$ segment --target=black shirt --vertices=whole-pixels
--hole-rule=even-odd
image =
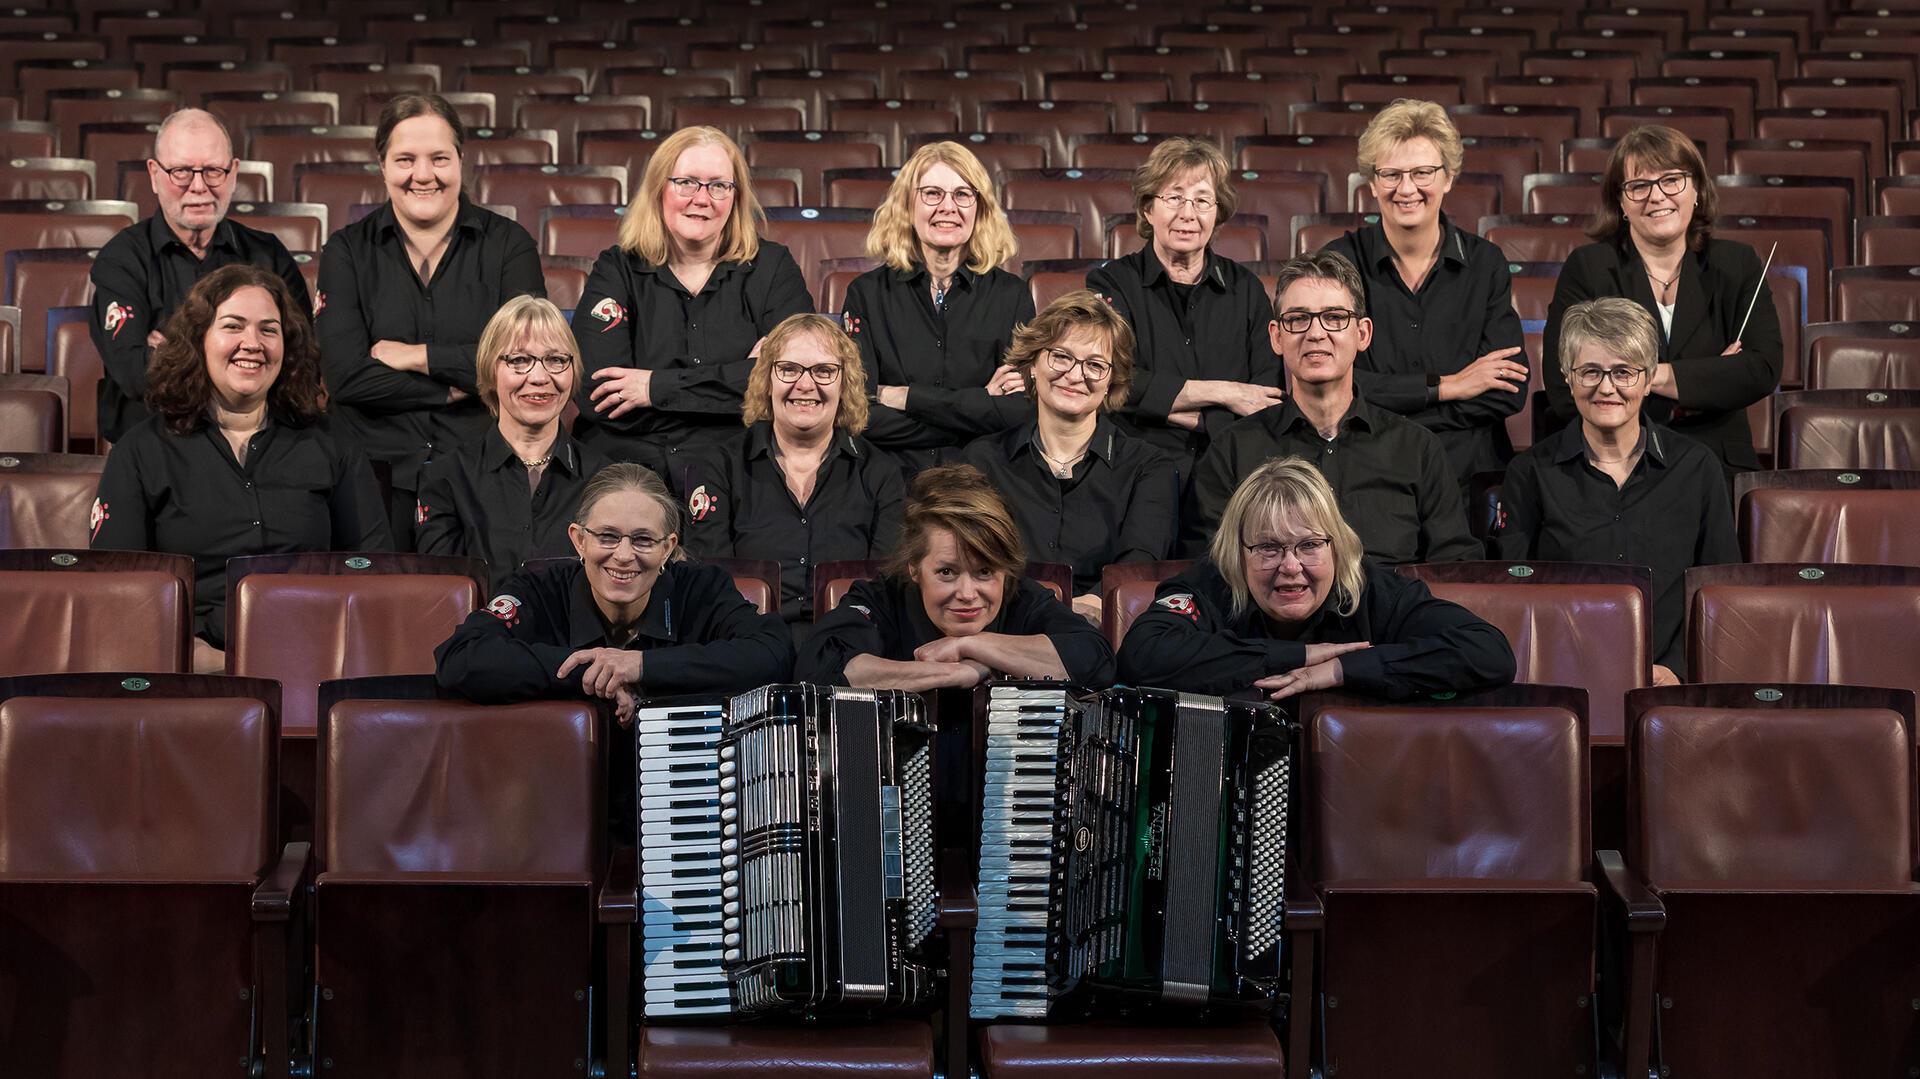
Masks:
[[[1373,321],[1372,345],[1359,354],[1354,373],[1356,388],[1377,406],[1405,416],[1438,435],[1460,483],[1465,486],[1475,472],[1500,470],[1513,453],[1504,421],[1525,405],[1526,389],[1492,390],[1471,399],[1440,402],[1428,376],[1453,375],[1491,351],[1524,345],[1521,324],[1511,304],[1511,278],[1506,257],[1495,245],[1457,227],[1442,213],[1440,253],[1417,294],[1409,290],[1394,265],[1394,254],[1381,224],[1349,232],[1322,249],[1343,255],[1357,266],[1366,289],[1366,313]],[[1527,364],[1525,353],[1513,356],[1513,362]]]
[[[717,263],[698,295],[691,294],[667,266],[656,266],[617,246],[605,249],[594,265],[572,322],[585,364],[585,376],[575,391],[579,410],[575,435],[618,460],[636,460],[654,467],[676,485],[683,481],[677,454],[685,448],[724,442],[738,433],[745,386],[754,361],[747,357],[757,341],[789,316],[814,310],[801,270],[783,245],[763,240],[753,261]],[[602,383],[591,375],[606,368],[651,369],[651,407],[631,409],[616,420],[595,412],[591,394]]]
[[[868,372],[869,392],[876,395],[866,437],[916,470],[956,457],[952,451],[973,438],[1031,420],[1035,407],[1025,394],[990,395],[985,386],[1004,359],[1015,325],[1031,321],[1035,314],[1030,288],[1019,277],[997,268],[980,275],[962,265],[954,274],[942,310],[934,307],[928,270],[918,263],[904,272],[883,265],[859,276],[849,286],[842,323],[859,347]],[[905,411],[879,405],[877,393],[881,384],[910,387]]]
[[[1375,406],[1356,394],[1333,439],[1324,439],[1291,399],[1234,424],[1197,465],[1182,521],[1182,550],[1195,557],[1205,554],[1228,501],[1242,479],[1271,458],[1295,455],[1317,466],[1330,483],[1346,520],[1357,532],[1369,557],[1387,565],[1480,558],[1484,549],[1468,532],[1459,488],[1436,436],[1409,420]]]
[[[435,652],[439,685],[483,704],[582,696],[580,668],[561,679],[554,674],[574,651],[611,646],[610,630],[594,602],[582,563],[569,561],[517,572],[485,608],[472,613]],[[640,696],[662,696],[687,693],[734,693],[791,679],[794,647],[785,624],[776,615],[761,615],[740,594],[726,570],[689,561],[669,563],[661,573],[626,648],[645,652]]]
[[[866,654],[893,661],[911,661],[917,648],[945,636],[928,617],[917,585],[904,578],[856,581],[837,607],[820,621],[803,647],[795,672],[799,680],[827,684],[845,684],[845,667],[855,657]],[[1021,576],[1005,592],[1001,609],[984,631],[1018,636],[1045,635],[1053,643],[1070,681],[1081,686],[1107,687],[1114,677],[1113,653],[1102,633],[1037,582]]]
[[[1272,348],[1269,332],[1274,310],[1257,274],[1209,249],[1201,279],[1183,299],[1149,244],[1133,254],[1106,262],[1088,273],[1087,287],[1102,295],[1127,319],[1136,336],[1133,387],[1127,407],[1120,413],[1120,422],[1154,445],[1172,454],[1183,471],[1237,418],[1230,410],[1216,407],[1204,410],[1201,429],[1193,433],[1165,421],[1178,394],[1188,380],[1222,380],[1281,387],[1283,368]]]
[[[1133,623],[1119,651],[1119,678],[1130,684],[1213,695],[1245,691],[1258,679],[1304,666],[1306,644],[1369,641],[1373,647],[1340,656],[1346,688],[1387,699],[1402,699],[1424,693],[1480,691],[1511,684],[1517,670],[1511,647],[1501,632],[1459,605],[1434,597],[1424,583],[1403,577],[1366,559],[1359,605],[1351,616],[1338,613],[1337,590],[1299,627],[1281,632],[1249,598],[1245,612],[1234,617],[1229,586],[1209,559],[1159,586],[1154,604]]]
[[[579,444],[562,430],[550,450],[551,458],[536,487],[530,491],[527,470],[496,426],[488,428],[476,442],[436,456],[422,472],[416,507],[414,544],[419,553],[483,558],[488,564],[489,585],[496,590],[528,559],[574,555],[567,531],[586,481],[609,462],[597,451]]]
[[[776,560],[781,568],[781,614],[789,622],[810,621],[812,568],[824,561],[879,559],[890,553],[898,536],[906,490],[898,464],[859,437],[838,432],[816,475],[812,495],[804,506],[796,503],[777,460],[771,421],[760,421],[732,441],[694,456],[688,471],[688,549],[697,555]]]
[[[409,261],[391,203],[333,234],[322,255],[317,319],[325,377],[334,410],[373,460],[392,463],[394,487],[417,492],[418,473],[437,448],[449,451],[474,440],[494,422],[476,395],[476,344],[486,324],[505,301],[521,294],[546,295],[539,255],[527,231],[514,222],[468,202],[463,196],[447,246],[429,284],[423,285]],[[385,340],[428,346],[428,373],[392,370],[370,356],[373,344]],[[471,395],[457,404],[447,403],[452,387]]]
[[[115,443],[148,414],[143,402],[147,387],[148,333],[162,329],[199,278],[227,264],[252,264],[282,277],[303,316],[312,317],[311,299],[299,266],[277,237],[225,218],[215,226],[204,258],[195,257],[158,213],[114,236],[98,253],[90,273],[94,291],[91,336],[106,371],[97,387],[98,429],[102,438]]]
[[[384,505],[370,466],[360,451],[319,424],[298,427],[275,417],[252,438],[244,466],[237,461],[224,435],[209,423],[184,436],[170,432],[156,415],[137,424],[113,448],[104,467],[92,513],[92,548],[186,554],[195,558],[195,634],[216,647],[225,648],[226,561],[235,556],[316,551],[384,551],[394,549]]]
[[[1500,558],[1598,562],[1648,566],[1653,573],[1652,660],[1684,677],[1685,571],[1691,566],[1739,562],[1742,558],[1735,538],[1730,500],[1718,459],[1700,443],[1653,425],[1642,425],[1641,456],[1623,487],[1590,463],[1584,432],[1578,422],[1544,439],[1512,462],[1502,484],[1495,545]]]
[[[1073,569],[1075,594],[1099,593],[1102,567],[1110,563],[1160,560],[1170,556],[1175,538],[1178,482],[1172,458],[1142,440],[1126,435],[1105,415],[1099,417],[1093,439],[1070,479],[1057,478],[1037,448],[1037,423],[1031,423],[974,441],[965,450],[965,460],[979,468],[1000,491],[1021,530],[1031,562],[1067,562]]]

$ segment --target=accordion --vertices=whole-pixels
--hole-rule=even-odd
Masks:
[[[1011,683],[986,688],[978,905],[969,1012],[975,1019],[1066,1017],[1102,1007],[1153,1004],[1192,1008],[1270,1008],[1278,992],[1294,729],[1273,707],[1155,690],[1122,688],[1089,696],[1058,685]]]
[[[803,685],[772,685],[723,701],[643,702],[634,721],[641,914],[641,991],[647,1018],[741,1017],[777,1011],[908,1006],[929,998],[937,975],[922,959],[935,924],[931,729],[915,694]]]

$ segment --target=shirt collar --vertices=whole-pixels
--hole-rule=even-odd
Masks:
[[[1106,413],[1102,412],[1097,416],[1094,434],[1088,448],[1089,454],[1099,458],[1112,465],[1116,450],[1117,428]],[[1013,458],[1029,450],[1040,451],[1037,420],[1015,430],[1007,445],[1009,459]]]
[[[1359,232],[1359,242],[1365,262],[1384,273],[1392,270],[1394,252],[1386,236],[1385,223],[1381,220]],[[1439,253],[1442,261],[1463,267],[1468,261],[1461,232],[1443,210],[1439,215],[1440,236]]]
[[[490,212],[472,203],[464,192],[459,196],[459,205],[454,224],[455,231],[477,233],[484,230],[486,217]],[[382,237],[397,233],[400,227],[390,199],[370,214],[369,218],[373,223],[372,228],[376,235]]]
[[[1349,408],[1336,425],[1337,430],[1344,431],[1355,426],[1372,433],[1382,426],[1381,412],[1363,397],[1356,388]],[[1319,431],[1301,412],[1290,393],[1274,418],[1273,422],[1280,433],[1285,433],[1302,424],[1317,435]]]
[[[187,246],[167,223],[162,212],[157,211],[149,218],[150,238],[156,251],[164,251],[174,245],[186,250]],[[220,247],[237,250],[236,232],[228,218],[223,216],[213,228],[208,250]]]
[[[662,570],[653,587],[648,604],[635,625],[636,635],[629,646],[658,641],[677,642],[675,613],[672,602],[675,563],[668,563]],[[605,645],[608,640],[608,630],[592,594],[584,564],[576,574],[569,607],[569,646],[576,649]]]
[[[487,427],[482,439],[480,454],[482,471],[493,472],[521,461],[517,453],[500,432],[498,425]],[[558,432],[550,450],[551,459],[549,467],[558,467],[572,475],[579,476],[580,468],[577,446],[566,432],[563,426]]]
[[[906,283],[926,282],[930,277],[930,271],[923,261],[915,261],[907,270],[890,270],[891,275],[897,280]],[[953,286],[964,285],[970,289],[978,276],[969,267],[967,263],[963,261],[954,272],[951,282]]]
[[[748,427],[743,452],[746,459],[751,460],[764,457],[770,459],[774,458],[775,440],[771,419],[758,421]],[[827,458],[843,455],[859,460],[861,454],[853,435],[843,430],[836,430],[827,454]]]
[[[1587,460],[1592,454],[1581,423],[1576,420],[1548,439],[1546,449],[1550,460],[1562,464]],[[1658,427],[1643,418],[1639,437],[1634,452],[1650,463],[1663,467],[1667,465],[1665,441]]]
[[[1142,275],[1145,286],[1151,288],[1164,283],[1168,286],[1175,285],[1164,265],[1153,251],[1150,239],[1135,256],[1142,260]],[[1225,292],[1227,288],[1226,275],[1222,259],[1210,246],[1206,251],[1206,259],[1202,274],[1196,284],[1208,284],[1217,292]]]

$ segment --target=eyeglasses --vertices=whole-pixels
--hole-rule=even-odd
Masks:
[[[1216,206],[1215,200],[1208,196],[1189,197],[1171,193],[1158,196],[1159,200],[1174,212],[1178,212],[1190,204],[1196,214],[1206,214],[1212,212]]]
[[[1675,197],[1685,189],[1690,179],[1689,174],[1682,172],[1676,172],[1663,175],[1653,180],[1635,180],[1622,183],[1622,193],[1629,201],[1644,202],[1650,197],[1653,189],[1656,185],[1663,194]]]
[[[1316,312],[1290,311],[1283,313],[1278,320],[1282,328],[1289,333],[1302,334],[1307,332],[1316,318],[1328,333],[1338,333],[1347,328],[1356,316],[1351,310],[1335,308]]]
[[[623,542],[630,542],[637,555],[646,555],[651,553],[659,546],[665,542],[665,538],[642,532],[627,534],[612,530],[601,530],[587,529],[583,527],[583,531],[594,540],[600,549],[608,551],[617,551]]]
[[[1628,365],[1606,368],[1590,365],[1574,368],[1571,373],[1575,382],[1582,387],[1591,389],[1597,387],[1603,379],[1610,379],[1615,386],[1621,388],[1629,388],[1639,383],[1648,374],[1645,368]]]
[[[162,165],[161,169],[175,185],[183,189],[191,186],[195,177],[199,176],[209,188],[217,187],[225,181],[233,170],[223,166],[190,167],[186,166],[170,167]]]
[[[1108,362],[1098,359],[1077,357],[1063,349],[1047,349],[1045,355],[1049,369],[1055,373],[1064,375],[1070,372],[1077,366],[1082,367],[1084,378],[1089,382],[1096,383],[1105,381],[1112,373],[1112,365]]]
[[[1288,554],[1292,554],[1302,566],[1316,565],[1324,559],[1330,547],[1330,539],[1326,537],[1308,537],[1291,544],[1268,542],[1242,544],[1243,549],[1251,556],[1256,565],[1262,568],[1270,568],[1284,562]]]
[[[1445,171],[1445,165],[1430,165],[1404,169],[1373,169],[1373,178],[1375,183],[1384,188],[1397,188],[1402,179],[1410,177],[1416,187],[1423,188],[1430,187],[1439,174]]]
[[[574,357],[567,354],[550,354],[537,357],[530,354],[502,355],[498,360],[516,375],[524,375],[530,373],[536,363],[541,364],[548,373],[556,375],[564,373],[570,369],[574,361]]]
[[[923,205],[930,207],[938,207],[947,197],[951,196],[956,207],[960,209],[967,209],[975,206],[979,192],[967,187],[960,187],[949,190],[933,186],[925,186],[917,189],[919,198]]]
[[[708,180],[704,181],[688,177],[670,177],[667,181],[676,196],[690,200],[700,189],[705,189],[712,200],[716,202],[731,200],[738,186],[734,181],[722,179]]]
[[[772,374],[783,383],[797,383],[802,373],[809,375],[815,384],[821,386],[831,385],[839,379],[842,369],[840,364],[819,364],[808,366],[786,361],[779,361],[772,364]]]

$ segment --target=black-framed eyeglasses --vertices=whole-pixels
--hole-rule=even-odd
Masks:
[[[803,373],[809,375],[815,384],[821,386],[831,385],[839,379],[842,369],[841,364],[818,364],[809,366],[787,361],[777,361],[772,366],[772,372],[775,378],[784,383],[796,383]]]
[[[1052,372],[1063,375],[1072,371],[1075,366],[1081,366],[1084,378],[1089,382],[1096,383],[1105,381],[1112,374],[1112,364],[1101,359],[1076,357],[1071,353],[1058,348],[1046,350],[1045,355],[1048,367]]]
[[[665,542],[665,538],[642,532],[628,534],[613,530],[602,530],[588,529],[583,526],[582,530],[593,539],[600,549],[608,551],[617,551],[623,542],[630,542],[636,554],[643,555],[650,554],[659,546]]]
[[[667,182],[678,197],[690,199],[700,190],[705,189],[712,200],[717,202],[730,200],[734,195],[738,186],[736,182],[724,179],[700,180],[688,177],[670,177]]]
[[[532,355],[523,354],[503,355],[498,360],[516,375],[524,375],[530,373],[537,362],[550,374],[556,375],[564,373],[570,369],[574,361],[574,356],[556,353],[537,357]]]
[[[1582,387],[1591,389],[1597,387],[1603,379],[1610,379],[1617,388],[1631,388],[1643,380],[1647,373],[1645,368],[1629,365],[1623,365],[1610,368],[1602,368],[1591,364],[1572,369],[1571,373],[1575,382]]]
[[[950,196],[957,208],[967,209],[975,206],[979,193],[970,187],[958,187],[950,190],[932,186],[918,187],[918,196],[923,205],[930,207],[937,207]]]
[[[224,166],[211,166],[197,167],[181,166],[171,167],[160,165],[161,171],[177,186],[184,189],[190,187],[195,177],[200,177],[208,188],[214,188],[225,182],[233,170]]]
[[[1283,563],[1288,554],[1292,554],[1301,565],[1314,565],[1322,561],[1330,549],[1330,538],[1321,536],[1310,536],[1289,544],[1270,542],[1242,544],[1243,549],[1262,567],[1270,567]]]
[[[1387,188],[1396,188],[1403,178],[1410,177],[1416,187],[1425,188],[1432,185],[1439,174],[1445,171],[1445,165],[1430,165],[1404,169],[1373,169],[1373,177],[1376,183]]]
[[[1172,193],[1158,195],[1159,200],[1175,213],[1190,205],[1196,214],[1203,215],[1213,211],[1216,207],[1215,199],[1205,195],[1190,197]]]
[[[1278,321],[1284,331],[1295,334],[1305,334],[1316,319],[1327,332],[1336,333],[1345,330],[1355,318],[1355,313],[1351,310],[1336,308],[1316,312],[1300,311],[1288,311],[1280,315]]]
[[[1686,172],[1674,172],[1663,175],[1652,180],[1634,180],[1623,183],[1622,194],[1626,199],[1636,202],[1647,201],[1656,185],[1663,194],[1673,198],[1685,189],[1691,178]]]

